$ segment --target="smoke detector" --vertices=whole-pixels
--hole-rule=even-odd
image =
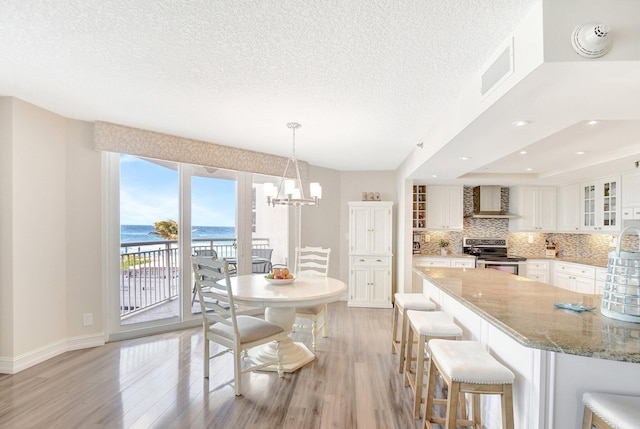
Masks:
[[[606,54],[609,50],[611,46],[611,37],[608,36],[609,30],[609,26],[604,24],[592,23],[588,23],[577,26],[572,33],[571,42],[574,49],[579,55],[588,58],[597,58]]]

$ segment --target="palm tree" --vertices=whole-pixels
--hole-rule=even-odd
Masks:
[[[149,234],[158,235],[162,237],[167,240],[176,240],[178,237],[178,223],[171,219],[166,220],[154,222],[155,231],[150,232]]]

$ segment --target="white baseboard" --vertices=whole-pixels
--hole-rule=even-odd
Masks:
[[[16,357],[12,357],[0,356],[0,373],[9,374],[14,374],[52,358],[68,351],[101,346],[105,344],[105,337],[104,333],[99,333],[90,335],[69,338],[28,352]]]

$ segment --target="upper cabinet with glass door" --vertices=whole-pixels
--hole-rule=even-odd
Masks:
[[[612,176],[581,184],[581,230],[585,231],[600,232],[616,232],[620,230],[621,217],[620,198],[620,176]]]

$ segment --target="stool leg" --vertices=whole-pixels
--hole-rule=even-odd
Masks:
[[[406,309],[403,309],[402,314],[402,325],[401,329],[400,350],[400,356],[399,373],[403,373],[404,370],[406,341],[408,320],[406,313],[407,313]]]
[[[427,378],[426,398],[425,403],[425,409],[423,423],[423,429],[431,427],[430,422],[432,418],[433,412],[433,408],[435,395],[436,379],[437,369],[434,364],[433,359],[429,359],[429,366]]]
[[[503,386],[503,394],[501,395],[502,401],[502,425],[504,429],[513,429],[514,427],[513,405],[512,390],[512,384],[507,384]]]
[[[448,395],[447,402],[446,419],[444,429],[456,429],[458,405],[459,401],[460,389],[460,383],[452,381],[449,386],[449,390]]]
[[[394,305],[392,320],[392,344],[391,353],[394,354],[396,353],[397,330],[397,322],[399,309],[397,304]]]
[[[412,326],[408,326],[407,339],[406,343],[405,362],[406,360],[403,370],[404,387],[406,387],[410,384],[411,370],[411,362],[413,354],[413,337],[414,331]]]
[[[583,420],[582,425],[582,429],[592,429],[593,425],[593,414],[590,408],[586,406],[584,406]]]
[[[424,369],[425,347],[425,335],[419,335],[416,363],[416,376],[415,381],[414,404],[414,419],[419,419],[420,415],[420,409],[422,401],[422,397],[424,377]],[[410,367],[411,354],[408,354],[408,358],[407,366]],[[410,348],[412,343],[412,338],[408,338],[408,348]],[[410,328],[411,332],[414,329]]]
[[[480,428],[482,427],[481,422],[481,410],[480,395],[478,394],[472,394],[472,414],[474,426],[474,428]],[[504,419],[503,421],[503,426],[504,424]]]

